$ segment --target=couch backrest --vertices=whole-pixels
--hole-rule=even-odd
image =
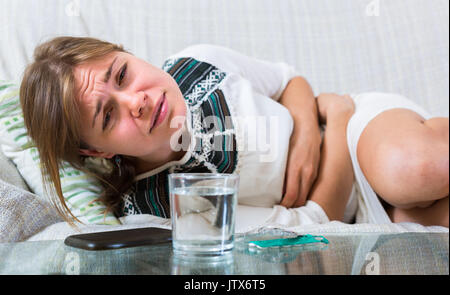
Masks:
[[[34,47],[40,42],[59,35],[87,35],[122,44],[136,55],[156,65],[161,65],[166,57],[189,45],[199,43],[211,43],[226,46],[255,57],[275,61],[285,61],[295,66],[310,82],[315,93],[324,92],[352,93],[366,91],[383,91],[400,93],[417,102],[433,114],[448,116],[449,98],[449,0],[443,0],[290,0],[283,1],[275,0],[218,1],[202,0],[181,1],[177,0],[136,0],[132,1],[112,0],[84,1],[73,0],[69,1],[51,0],[38,1],[18,0],[0,0],[1,45],[0,50],[0,79],[19,79],[26,64],[31,60]]]

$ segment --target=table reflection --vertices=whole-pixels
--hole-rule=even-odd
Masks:
[[[353,274],[357,275],[380,274],[448,274],[449,238],[448,233],[412,233],[390,234],[369,233],[365,234],[323,234],[329,241],[329,245],[313,244],[301,247],[275,248],[256,251],[249,249],[247,242],[253,239],[291,237],[296,234],[274,230],[268,230],[249,235],[237,235],[235,243],[235,248],[229,256],[216,259],[188,259],[174,255],[171,244],[100,251],[89,251],[65,246],[62,240],[0,244],[0,274],[175,274],[191,274],[195,275],[214,274],[218,275],[241,274],[271,274],[276,275],[295,274]]]

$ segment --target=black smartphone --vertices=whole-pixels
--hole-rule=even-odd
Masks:
[[[64,241],[65,244],[69,246],[87,250],[107,250],[131,247],[170,243],[172,239],[171,230],[167,229],[150,227],[146,228],[141,228],[112,231],[90,233],[73,235],[67,237]]]

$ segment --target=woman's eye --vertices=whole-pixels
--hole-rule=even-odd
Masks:
[[[121,71],[120,75],[119,76],[119,85],[121,85],[122,81],[124,78],[126,73],[127,65],[128,64],[125,64]]]
[[[108,125],[111,118],[111,110],[107,112],[104,119],[103,126],[103,130],[105,130],[105,129]]]

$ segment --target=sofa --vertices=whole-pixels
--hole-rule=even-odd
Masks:
[[[24,68],[32,59],[33,50],[36,45],[53,37],[64,35],[94,37],[121,44],[137,56],[160,66],[166,57],[192,44],[207,43],[229,47],[248,55],[275,62],[282,61],[292,65],[309,81],[316,95],[322,92],[351,93],[378,91],[399,93],[413,100],[434,115],[449,117],[449,2],[445,0],[284,0],[209,1],[205,0],[153,0],[149,1],[131,0],[68,1],[48,0],[33,1],[19,0],[14,1],[0,0],[0,79],[19,85]],[[170,228],[171,221],[148,215],[122,217],[116,224],[83,223],[74,228],[59,217],[45,193],[35,191],[15,161],[1,148],[0,153],[0,242],[13,242],[63,239],[72,233],[100,231],[152,226]],[[334,221],[327,224],[283,228],[301,233],[417,232],[448,232],[448,228],[410,223],[390,224],[371,224],[364,222],[352,224]],[[257,225],[250,226],[243,215],[238,217],[236,232],[247,232],[258,229]],[[265,226],[284,227],[281,223]]]

